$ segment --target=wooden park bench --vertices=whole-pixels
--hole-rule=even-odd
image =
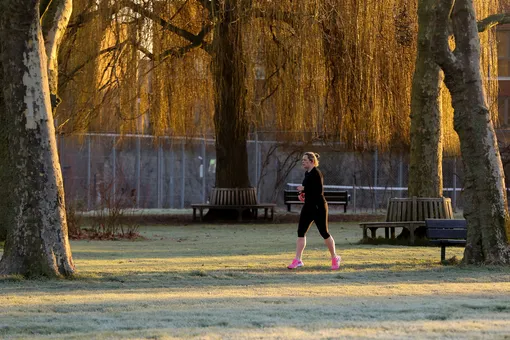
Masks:
[[[347,191],[336,191],[328,189],[324,191],[324,195],[328,205],[344,205],[344,212],[346,212],[347,206],[350,200],[350,196]],[[299,191],[295,190],[284,190],[284,203],[287,205],[287,209],[290,213],[292,204],[304,204],[304,202],[299,201],[298,196]]]
[[[201,222],[203,218],[203,209],[222,209],[237,210],[238,214],[238,221],[242,221],[242,215],[243,211],[249,209],[254,217],[257,218],[259,209],[264,209],[264,218],[266,219],[270,218],[272,220],[274,217],[274,209],[277,204],[263,203],[257,203],[257,196],[255,188],[213,188],[210,197],[210,203],[202,204],[191,204],[193,211],[193,220],[196,220],[197,216],[196,212],[198,209]]]
[[[386,220],[383,222],[368,222],[360,223],[360,227],[363,228],[363,240],[368,241],[368,230],[371,230],[371,238],[375,240],[377,229],[382,228],[385,230],[385,238],[395,238],[395,228],[400,227],[409,230],[410,234],[409,244],[414,244],[415,238],[415,230],[420,227],[425,227],[425,219],[453,219],[453,213],[450,198],[429,198],[413,197],[411,198],[390,198],[387,209]]]
[[[465,245],[467,237],[467,224],[465,219],[425,219],[426,229],[426,235],[430,242],[431,243],[441,246],[441,261],[445,261],[445,247],[453,245]]]

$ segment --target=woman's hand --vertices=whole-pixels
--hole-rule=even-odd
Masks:
[[[304,186],[300,185],[301,186],[297,186],[297,190],[301,192],[302,191],[304,190]]]
[[[298,199],[302,202],[306,201],[305,200],[305,194],[306,193],[302,192],[298,195]]]

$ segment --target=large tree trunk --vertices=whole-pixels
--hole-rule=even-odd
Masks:
[[[216,155],[217,159],[216,180],[216,188],[249,188],[247,145],[248,122],[246,116],[246,106],[245,99],[247,94],[245,79],[246,68],[243,56],[242,35],[242,26],[245,20],[241,11],[243,0],[225,0],[220,9],[219,19],[214,31],[213,71],[215,94],[215,112],[214,117],[216,137]]]
[[[69,276],[75,271],[67,234],[62,177],[57,153],[51,106],[47,72],[47,61],[39,18],[39,0],[2,0],[0,35],[3,68],[5,81],[2,85],[5,101],[7,121],[9,125],[8,134],[10,151],[8,160],[16,170],[12,175],[16,185],[11,194],[14,206],[14,224],[9,227],[3,257],[0,263],[0,274],[19,274],[27,276]]]
[[[215,188],[247,188],[251,186],[248,171],[247,137],[248,131],[248,122],[246,116],[246,105],[245,100],[247,91],[245,82],[246,68],[243,55],[242,32],[242,26],[246,19],[243,10],[249,10],[250,0],[226,0],[218,6],[219,12],[214,34],[212,61],[212,68],[215,96],[215,110],[214,117],[216,140],[216,153],[217,163]],[[209,220],[220,219],[237,219],[237,210],[220,210],[210,209],[205,218]]]
[[[440,96],[440,88],[442,81],[442,74],[434,59],[431,49],[430,37],[433,33],[434,26],[430,0],[423,0],[418,2],[418,31],[417,54],[413,79],[411,97],[411,146],[408,190],[409,196],[426,197],[442,197],[443,186],[442,181],[442,134]]]
[[[443,184],[442,179],[442,132],[440,98],[440,88],[442,81],[442,74],[434,59],[432,51],[430,37],[434,31],[432,5],[433,0],[423,0],[418,2],[418,28],[417,53],[412,85],[411,99],[410,162],[408,188],[408,197],[442,197]],[[420,238],[425,237],[426,228],[420,227],[415,232],[415,237]],[[410,237],[408,229],[403,229],[398,238],[406,239]]]
[[[454,112],[454,126],[459,136],[465,176],[464,183],[464,213],[468,227],[468,235],[463,262],[467,264],[481,263],[490,264],[510,264],[510,251],[509,247],[510,221],[508,213],[506,192],[502,165],[493,126],[483,90],[480,69],[480,45],[475,14],[472,0],[436,0],[437,13],[434,52],[438,63],[445,72],[445,82],[451,93]],[[450,18],[455,39],[455,50],[451,51],[448,43]]]

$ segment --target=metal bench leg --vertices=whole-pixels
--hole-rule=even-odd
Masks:
[[[446,246],[444,245],[442,245],[441,248],[441,261],[445,261],[445,250]]]
[[[391,239],[395,239],[395,227],[392,227],[390,228],[391,232]]]
[[[204,220],[203,219],[203,208],[199,208],[200,212],[200,221]]]
[[[363,226],[363,240],[366,241],[368,239],[367,228],[366,226]]]
[[[288,212],[291,212],[291,206],[292,205],[288,204],[287,205]]]
[[[410,245],[414,245],[415,239],[415,233],[414,235],[415,229],[413,228],[411,228],[409,229],[410,233]]]
[[[264,219],[266,219],[267,221],[268,217],[268,208],[264,208]]]
[[[345,203],[344,208],[344,213],[348,212],[346,211],[347,207],[347,206]]]
[[[238,222],[241,222],[242,220],[242,215],[243,209],[238,209]]]
[[[389,239],[389,228],[387,227],[383,228],[385,229],[385,238],[388,239]]]
[[[370,228],[371,232],[371,236],[373,240],[374,239],[375,241],[376,237],[376,232],[377,228]]]
[[[275,208],[271,207],[271,220],[275,219],[274,218],[274,209]]]
[[[194,206],[193,211],[193,219],[195,222],[196,218],[196,209]]]

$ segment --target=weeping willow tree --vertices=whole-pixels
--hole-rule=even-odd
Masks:
[[[95,63],[94,81],[90,82],[92,97],[101,107],[98,111],[101,121],[110,119],[118,131],[138,131],[140,118],[151,128],[147,132],[163,135],[181,135],[206,134],[215,128],[218,161],[216,187],[249,187],[246,163],[246,136],[249,130],[259,129],[295,131],[291,136],[301,140],[313,134],[343,142],[350,149],[387,148],[392,145],[409,146],[410,129],[410,110],[417,102],[409,96],[413,86],[412,79],[417,45],[424,51],[417,38],[417,2],[364,0],[355,2],[336,0],[306,1],[163,1],[138,3],[124,0],[111,5],[107,1],[94,2],[84,14],[77,15],[76,19],[96,17],[95,26],[90,31],[101,36],[97,39],[80,39],[89,55],[101,55],[100,62]],[[458,149],[457,137],[453,129],[451,104],[444,86],[439,92],[440,74],[436,74],[437,81],[428,92],[432,98],[421,94],[419,99],[426,103],[438,103],[434,126],[427,130],[420,122],[413,134],[431,137],[429,130],[434,130],[429,163],[427,156],[418,157],[434,171],[421,172],[435,177],[434,192],[441,192],[440,169],[442,150],[453,153]],[[480,11],[487,14],[491,4],[479,1]],[[483,53],[482,64],[494,66],[487,53]],[[489,95],[494,96],[496,91],[487,87]],[[483,43],[486,52],[490,44]],[[419,183],[429,183],[423,177]],[[412,118],[419,117],[413,110]]]
[[[109,112],[110,104],[114,95],[105,79],[113,65],[109,62],[113,59],[106,59],[105,55],[111,54],[114,59],[122,49],[110,45],[103,48],[104,42],[108,40],[107,32],[111,31],[113,23],[110,9],[105,1],[74,0],[72,16],[63,42],[60,51],[59,94],[63,99],[55,114],[56,125],[60,133],[77,133],[96,130],[100,127],[105,131],[109,131],[117,122],[114,115]]]
[[[415,43],[413,34],[416,28],[413,12],[414,6],[407,1],[393,0],[367,0],[359,1],[321,0],[320,22],[322,30],[322,38],[327,70],[327,97],[325,116],[328,133],[345,143],[348,148],[361,150],[375,147],[386,149],[391,145],[406,145],[409,138],[409,98]]]
[[[310,56],[318,47],[309,36],[307,43],[300,43],[306,30],[305,23],[291,18],[289,12],[299,9],[310,25],[314,6],[294,4],[290,1],[269,5],[264,1],[229,0],[225,1],[172,1],[146,2],[143,6],[131,1],[120,1],[104,10],[99,5],[91,6],[86,13],[75,17],[78,26],[81,19],[94,17],[96,21],[89,19],[90,30],[82,34],[102,32],[101,39],[72,39],[84,43],[79,49],[85,51],[85,55],[69,63],[63,77],[71,70],[84,69],[93,56],[100,56],[95,63],[94,81],[84,82],[85,72],[75,75],[74,83],[97,93],[91,102],[100,102],[104,106],[97,112],[114,112],[117,119],[122,122],[120,132],[133,131],[133,122],[142,117],[147,117],[151,133],[162,135],[181,135],[206,134],[214,126],[217,162],[216,187],[249,187],[246,142],[248,131],[259,124],[279,128],[297,121],[296,127],[313,126],[318,116],[309,112],[320,112],[320,107],[316,89],[317,77],[308,78],[316,69]],[[259,46],[268,46],[268,52],[263,51],[258,61],[266,71],[277,75],[268,79],[258,98],[255,92],[257,79],[252,72],[256,51],[253,46],[252,41],[259,41]],[[90,101],[81,100],[82,114],[70,114],[71,110],[63,112],[78,121],[89,122]],[[271,92],[283,87],[300,90],[298,95],[284,91],[276,91],[285,94],[272,97]],[[284,49],[289,50],[288,55],[274,57]],[[106,93],[114,93],[109,101],[104,100]],[[74,44],[69,44],[68,49],[75,48]],[[70,95],[77,90],[70,88]]]
[[[436,85],[429,89],[418,87],[413,82],[430,76],[424,73],[423,63],[434,64],[430,55],[421,57],[430,47],[424,45],[424,37],[427,33],[422,27],[418,33],[418,1],[390,0],[366,0],[353,2],[340,0],[321,0],[319,21],[321,27],[327,76],[327,99],[325,107],[326,130],[348,145],[350,149],[379,148],[384,150],[392,146],[410,147],[411,134],[431,135],[433,130],[442,129],[441,137],[430,143],[440,145],[436,154],[442,154],[443,150],[449,154],[458,154],[458,138],[453,128],[453,112],[448,92],[442,84],[437,64],[435,70]],[[482,39],[483,52],[481,61],[484,72],[496,73],[497,65],[493,51],[495,38],[492,34]],[[435,102],[436,108],[428,106],[424,111],[437,110],[436,124],[430,129],[426,128],[427,121],[412,126],[411,122],[422,105],[433,105]],[[496,0],[475,2],[482,18],[494,12]],[[497,82],[486,80],[484,84],[492,105],[497,104]],[[410,96],[413,86],[417,88],[414,98]],[[428,24],[431,18],[423,18],[423,23]],[[415,67],[417,56],[421,60]],[[441,164],[436,161],[430,164]]]

